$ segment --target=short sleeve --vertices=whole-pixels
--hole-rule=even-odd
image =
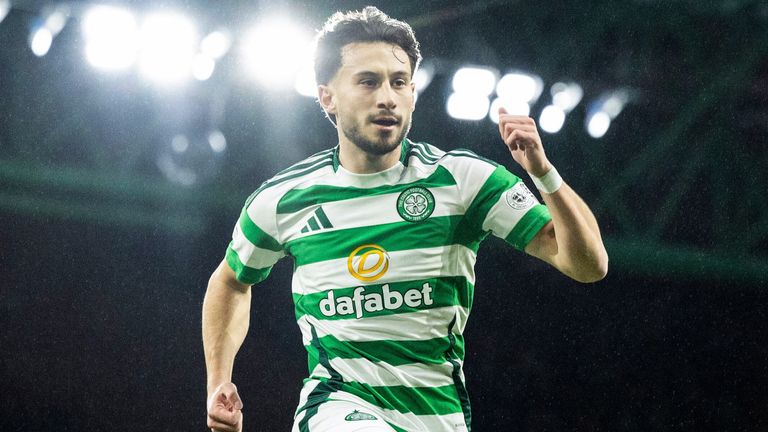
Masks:
[[[278,239],[274,212],[275,204],[269,200],[268,194],[256,194],[249,198],[242,210],[239,219],[234,228],[232,238],[226,252],[226,261],[233,270],[239,282],[251,285],[262,281],[267,278],[273,265],[286,254]]]
[[[503,239],[517,249],[522,251],[543,226],[552,219],[546,206],[541,204],[520,178],[509,172],[504,166],[498,165],[484,183],[472,201],[467,212],[477,218],[478,222],[482,220],[481,228],[483,232],[488,232]]]

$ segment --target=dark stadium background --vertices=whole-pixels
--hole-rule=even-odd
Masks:
[[[768,4],[749,0],[380,2],[381,10],[413,24],[425,58],[436,64],[435,78],[419,99],[410,137],[448,149],[467,147],[523,175],[499,141],[494,123],[453,120],[444,111],[452,71],[466,63],[539,73],[547,87],[532,112],[535,116],[548,101],[548,86],[565,78],[581,83],[585,95],[558,134],[542,134],[549,156],[565,178],[592,207],[600,223],[612,262],[608,277],[597,284],[580,285],[496,240],[486,241],[479,253],[475,302],[467,329],[466,375],[475,431],[768,431],[768,197],[765,191],[768,178]],[[222,258],[242,202],[260,183],[282,168],[335,143],[335,133],[312,100],[293,93],[274,92],[235,78],[236,54],[227,54],[210,80],[189,85],[182,91],[160,92],[133,73],[101,74],[84,62],[76,15],[72,16],[45,57],[34,57],[27,44],[31,24],[52,1],[16,1],[0,27],[0,431],[205,431],[205,377],[199,316],[208,276]],[[289,294],[291,262],[284,259],[266,282],[254,288],[251,331],[238,357],[234,377],[245,403],[245,427],[252,431],[288,431],[307,365]],[[361,8],[367,1],[210,2],[181,0],[156,2],[117,2],[141,12],[160,6],[186,13],[202,28],[237,28],[281,8],[314,30],[335,10]],[[200,134],[214,120],[227,139],[227,151],[178,162],[198,170],[200,181],[188,187],[167,180],[156,163],[174,133]],[[631,89],[633,97],[602,139],[593,139],[583,130],[588,101],[615,87]]]

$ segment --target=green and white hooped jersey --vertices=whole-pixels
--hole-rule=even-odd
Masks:
[[[246,202],[225,257],[241,282],[253,284],[264,280],[277,260],[289,254],[295,261],[292,288],[296,317],[308,355],[309,369],[298,412],[310,417],[320,403],[328,399],[365,401],[382,409],[389,423],[407,431],[469,431],[471,415],[462,369],[464,354],[463,330],[472,305],[475,279],[474,265],[479,244],[491,232],[521,251],[551,217],[546,207],[541,205],[520,179],[506,169],[467,150],[441,151],[432,145],[404,140],[399,164],[376,174],[353,174],[339,165],[337,148],[322,151],[285,170],[263,184]]]

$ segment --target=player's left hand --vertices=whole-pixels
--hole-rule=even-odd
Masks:
[[[502,139],[509,149],[514,160],[518,163],[531,175],[538,177],[545,175],[552,167],[546,156],[541,139],[537,130],[535,121],[531,117],[508,114],[503,107],[499,109],[499,129]]]

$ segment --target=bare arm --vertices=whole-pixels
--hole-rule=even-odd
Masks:
[[[237,431],[242,429],[242,405],[235,387],[231,382],[232,373],[235,356],[246,336],[249,325],[251,294],[250,287],[239,282],[226,262],[222,261],[209,280],[203,306],[202,326],[203,340],[207,373],[208,413],[208,426],[217,431]]]
[[[607,274],[608,257],[602,241],[597,223],[592,213],[585,203],[565,182],[557,191],[551,194],[542,193],[543,200],[548,207],[552,216],[552,221],[543,227],[524,250],[529,254],[546,261],[566,275],[580,282],[594,282],[603,278]]]
[[[552,221],[543,227],[526,248],[526,252],[547,262],[568,276],[581,282],[593,282],[601,279],[607,274],[608,258],[595,217],[587,205],[567,184],[563,183],[559,189],[552,193],[542,193],[543,199],[552,216]],[[514,159],[532,176],[541,177],[553,168],[547,158],[534,121],[528,117],[508,115],[502,108],[500,114],[499,130]]]

